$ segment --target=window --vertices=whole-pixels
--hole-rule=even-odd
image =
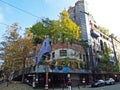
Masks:
[[[67,50],[60,50],[60,56],[67,56]]]
[[[86,61],[86,57],[87,56],[83,55],[83,61]]]
[[[52,58],[55,58],[55,52],[52,53]]]
[[[79,55],[79,59],[82,59],[82,56],[80,52]]]

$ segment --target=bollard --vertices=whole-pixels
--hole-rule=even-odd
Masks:
[[[35,88],[35,75],[33,75],[33,78],[32,87]]]
[[[34,89],[35,87],[35,81],[33,81],[32,86]]]
[[[45,90],[48,90],[48,84],[45,85]]]

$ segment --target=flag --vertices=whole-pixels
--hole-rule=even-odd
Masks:
[[[52,50],[51,43],[51,39],[47,37],[43,42],[43,43],[38,53],[36,60],[36,64],[38,64],[40,61],[42,57],[45,53],[50,53]]]

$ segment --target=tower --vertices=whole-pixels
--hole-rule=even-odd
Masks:
[[[74,7],[70,7],[68,11],[70,15],[70,17],[77,25],[81,27],[82,33],[82,37],[81,38],[85,40],[88,40],[89,42],[90,38],[90,31],[89,20],[88,9],[88,5],[86,1],[84,0],[78,0],[75,4],[75,6]]]

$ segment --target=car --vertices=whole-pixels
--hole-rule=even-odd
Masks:
[[[101,79],[99,80],[95,80],[91,85],[91,87],[97,87],[104,86],[105,85],[105,81]]]
[[[115,80],[112,78],[106,78],[105,81],[106,86],[107,85],[111,85],[115,84]]]

